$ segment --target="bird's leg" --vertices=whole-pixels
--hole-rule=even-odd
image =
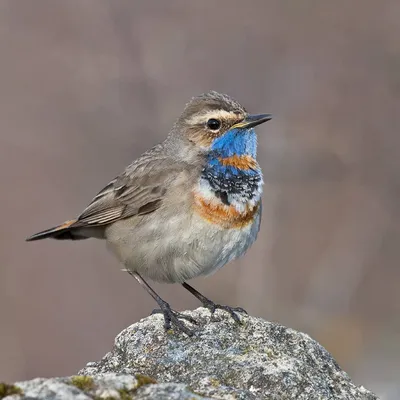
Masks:
[[[179,319],[185,319],[195,323],[196,322],[192,318],[179,313],[171,309],[170,305],[159,296],[138,273],[128,270],[127,272],[136,279],[139,283],[154,299],[160,307],[160,311],[164,317],[164,324],[165,330],[171,329],[171,325],[183,332],[189,336],[192,336],[194,332],[185,326],[185,324]]]
[[[240,317],[237,314],[238,312],[247,314],[246,310],[240,307],[232,307],[225,305],[216,304],[207,298],[191,286],[185,282],[181,285],[186,289],[198,299],[202,303],[204,307],[209,309],[212,315],[218,309],[224,310],[224,311],[228,312],[231,316],[237,323],[241,323]]]

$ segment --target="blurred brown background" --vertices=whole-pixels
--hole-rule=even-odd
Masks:
[[[4,0],[0,2],[0,175],[1,179],[0,278],[0,380],[20,380],[34,377],[72,374],[89,361],[98,359],[111,348],[114,336],[126,326],[149,314],[156,304],[117,263],[101,241],[24,243],[25,236],[76,215],[103,186],[144,150],[162,139],[189,98],[212,88],[234,96],[252,112],[273,112],[275,119],[259,129],[259,159],[265,174],[263,225],[259,240],[245,258],[228,266],[209,279],[198,279],[192,283],[214,300],[246,308],[251,314],[274,320],[309,333],[326,347],[353,379],[388,399],[400,397],[400,224],[400,1],[285,1],[194,1],[44,0],[28,1]],[[200,304],[180,287],[154,285],[178,309],[195,308]]]

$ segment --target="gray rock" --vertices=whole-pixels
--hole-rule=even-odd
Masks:
[[[198,400],[207,398],[195,394],[186,385],[174,383],[155,384],[155,381],[145,376],[120,375],[112,374],[100,374],[93,377],[83,376],[77,376],[66,378],[53,378],[47,379],[39,378],[24,382],[19,382],[12,386],[14,393],[16,388],[21,393],[3,397],[0,390],[0,399],[14,400],[25,399],[34,400],[38,399],[45,400],[98,400],[102,399],[111,400],[146,399],[175,400]]]
[[[161,315],[156,315],[146,318],[122,331],[116,338],[113,350],[97,363],[90,363],[79,373],[92,375],[102,372],[113,372],[126,374],[141,373],[152,377],[161,382],[175,382],[187,384],[198,394],[221,399],[364,399],[378,399],[374,394],[362,387],[355,386],[346,373],[342,371],[330,354],[319,344],[307,335],[282,326],[258,318],[243,316],[243,326],[237,325],[224,311],[217,311],[211,322],[209,310],[201,308],[186,313],[200,322],[200,327],[194,337],[189,338],[183,334],[165,333],[163,327],[163,319]]]
[[[253,317],[243,316],[242,325],[238,325],[224,312],[218,310],[212,319],[208,310],[202,308],[185,313],[198,320],[199,326],[194,337],[188,337],[180,333],[164,332],[162,315],[153,315],[130,326],[117,336],[113,350],[98,362],[90,363],[74,377],[64,378],[38,379],[16,383],[14,387],[0,386],[0,399],[15,400],[25,399],[56,400],[77,399],[81,400],[96,399],[139,399],[179,400],[216,399],[320,399],[360,399],[368,400],[377,399],[376,395],[362,387],[354,385],[347,374],[343,372],[329,353],[309,336],[291,329]]]

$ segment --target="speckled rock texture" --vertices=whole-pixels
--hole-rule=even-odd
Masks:
[[[212,319],[208,310],[200,309],[184,312],[198,321],[196,333],[192,338],[180,333],[164,332],[162,315],[150,316],[132,325],[120,333],[115,340],[114,348],[99,361],[90,363],[79,372],[79,376],[67,378],[39,379],[15,384],[22,392],[4,398],[11,399],[49,399],[53,400],[76,399],[119,399],[123,400],[132,399],[272,399],[323,400],[327,399],[366,400],[378,399],[378,397],[363,387],[357,387],[324,348],[307,335],[261,319],[247,316],[242,316],[242,325],[237,325],[224,311],[217,311]]]
[[[162,315],[156,315],[146,318],[122,331],[116,338],[113,350],[98,362],[89,364],[79,373],[91,375],[103,372],[114,372],[124,374],[139,373],[150,376],[160,382],[186,383],[195,393],[217,399],[363,399],[367,400],[378,399],[375,395],[364,388],[355,386],[346,373],[342,371],[330,354],[319,344],[307,335],[282,326],[258,318],[243,316],[243,325],[236,324],[224,311],[217,311],[212,319],[208,310],[200,308],[186,313],[199,321],[199,327],[194,337],[188,337],[183,334],[164,333]]]
[[[47,379],[39,378],[9,386],[11,390],[10,396],[2,397],[0,392],[0,399],[15,400],[23,399],[30,400],[69,400],[73,399],[82,400],[127,400],[131,399],[150,400],[156,399],[163,400],[193,400],[208,399],[205,397],[196,395],[185,384],[165,383],[157,384],[147,377],[140,376],[109,374],[100,374],[93,377],[83,377],[53,378]],[[16,392],[20,393],[12,394]]]

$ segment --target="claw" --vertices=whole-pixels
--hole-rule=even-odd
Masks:
[[[244,309],[241,307],[236,307],[231,309],[234,310],[236,312],[242,313],[246,315],[248,315],[248,312]]]
[[[216,304],[209,300],[208,301],[203,303],[203,306],[209,309],[212,315],[214,314],[217,309],[220,309],[225,311],[229,313],[236,323],[241,324],[242,322],[240,318],[237,313],[242,313],[248,315],[247,311],[240,307],[232,307],[225,305]]]
[[[156,309],[152,311],[151,315],[158,314],[162,313],[164,317],[164,327],[166,331],[171,330],[169,329],[174,328],[184,333],[189,336],[193,336],[194,331],[186,327],[186,326],[180,319],[185,320],[193,324],[197,324],[197,321],[191,317],[178,312],[172,309],[171,308],[167,302],[160,304],[160,309]]]
[[[247,315],[247,311],[240,307],[232,307],[224,305],[216,304],[203,295],[187,283],[185,282],[181,285],[199,300],[200,300],[204,307],[209,309],[212,315],[214,314],[217,309],[221,309],[229,313],[234,320],[241,325],[240,317],[236,313],[243,313]]]
[[[187,321],[195,325],[199,324],[198,323],[195,319],[188,315],[183,314],[171,309],[171,311],[177,318],[186,320]],[[160,314],[164,314],[164,312],[160,309],[154,309],[150,315]]]

